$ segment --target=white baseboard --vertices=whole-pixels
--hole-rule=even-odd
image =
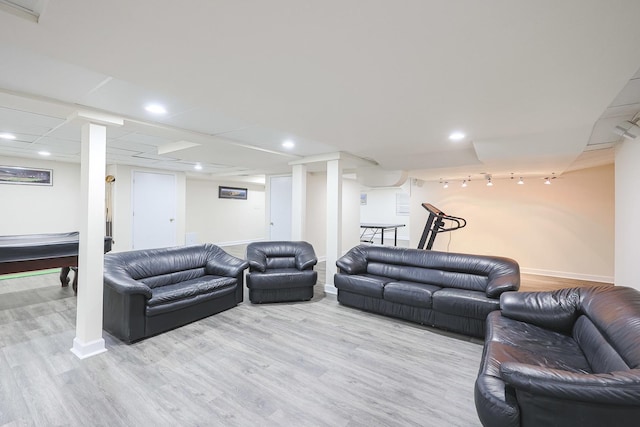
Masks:
[[[324,290],[326,294],[337,295],[337,288],[332,284],[325,283],[324,288]]]
[[[80,359],[85,359],[89,357],[97,355],[107,351],[105,344],[105,340],[102,338],[86,343],[80,342],[76,336],[73,341],[73,347],[69,350],[73,353]]]
[[[554,277],[597,282],[608,283],[614,284],[614,277],[610,276],[590,275],[583,274],[577,273],[565,272],[528,268],[521,268],[520,272],[527,274],[549,276]]]

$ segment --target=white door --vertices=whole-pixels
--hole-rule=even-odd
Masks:
[[[291,240],[291,231],[292,227],[291,223],[292,203],[292,176],[284,176],[282,177],[271,177],[270,180],[270,240],[274,241],[283,240]]]
[[[133,171],[132,198],[133,217],[132,234],[132,249],[143,249],[175,246],[177,244],[176,235],[176,175]]]

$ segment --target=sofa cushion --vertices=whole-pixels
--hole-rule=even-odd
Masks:
[[[442,288],[437,286],[420,283],[404,281],[388,282],[384,287],[383,296],[385,300],[397,303],[419,307],[430,308],[432,307],[432,294]]]
[[[152,296],[147,302],[147,307],[154,307],[175,302],[189,299],[200,295],[209,294],[216,291],[229,290],[229,292],[235,291],[237,282],[235,278],[213,276],[209,275],[166,286],[157,287],[152,289]]]
[[[579,373],[591,373],[591,368],[588,361],[583,354],[578,344],[572,337],[527,323],[502,316],[498,310],[488,315],[487,322],[488,327],[485,343],[485,353],[480,370],[481,373],[500,377],[500,364],[507,362],[516,362],[554,369],[559,369]]]
[[[485,319],[489,313],[500,308],[499,304],[499,300],[487,298],[484,292],[452,288],[443,288],[433,294],[433,309],[445,313],[466,317],[480,319]]]
[[[385,284],[393,280],[392,278],[378,276],[370,274],[352,275],[340,274],[336,274],[334,280],[334,284],[338,290],[343,290],[357,294],[379,298],[383,298],[383,289]]]
[[[206,275],[206,266],[179,271],[148,277],[138,280],[153,289],[154,288],[177,284],[195,279],[200,278]]]
[[[312,270],[306,270],[300,271],[296,268],[282,268],[278,269],[267,270],[263,273],[253,272],[247,275],[247,287],[250,289],[284,289],[304,287],[313,287],[317,280],[317,272]]]

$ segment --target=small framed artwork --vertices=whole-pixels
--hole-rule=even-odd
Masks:
[[[247,188],[228,187],[224,186],[219,186],[218,197],[224,199],[230,199],[247,200]]]
[[[53,186],[52,175],[53,171],[50,169],[41,169],[21,167],[11,166],[0,166],[0,184],[38,185]]]
[[[367,205],[367,193],[361,193],[360,196],[360,205]]]

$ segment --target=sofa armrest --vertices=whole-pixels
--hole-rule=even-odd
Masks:
[[[123,269],[117,268],[105,268],[103,278],[104,285],[110,288],[115,292],[124,295],[128,295],[141,294],[147,299],[151,298],[152,294],[151,289],[145,284],[132,278]]]
[[[207,261],[206,268],[207,273],[225,277],[232,277],[236,278],[245,269],[249,266],[249,262],[231,255],[220,249],[220,251]]]
[[[528,323],[558,332],[566,333],[570,332],[579,314],[580,298],[578,289],[561,289],[556,291],[546,292],[504,292],[500,298],[500,306],[503,316]]]
[[[502,293],[512,291],[518,291],[520,284],[520,279],[519,274],[515,275],[511,275],[501,276],[496,278],[492,280],[487,284],[486,293],[487,297],[492,298],[499,298]]]
[[[307,242],[297,242],[297,248],[298,250],[295,259],[296,268],[301,271],[309,269],[316,265],[318,261],[314,251],[312,245]]]
[[[360,250],[360,246],[356,246],[350,250],[343,256],[336,261],[336,266],[344,273],[353,275],[358,274],[366,273],[367,264],[367,260],[365,254]]]
[[[525,391],[532,394],[572,401],[587,402],[621,405],[626,406],[640,406],[640,370],[621,371],[603,374],[585,374],[524,364],[515,362],[506,362],[500,365],[500,374],[504,381],[516,389]]]

